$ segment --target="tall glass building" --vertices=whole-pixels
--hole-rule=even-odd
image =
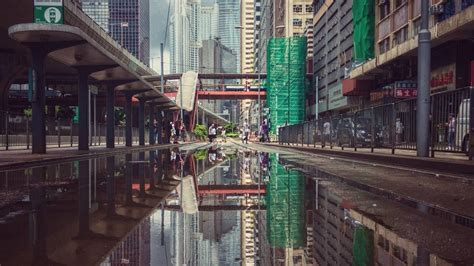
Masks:
[[[224,45],[232,50],[237,57],[237,69],[240,69],[240,37],[241,33],[239,29],[235,28],[241,26],[240,12],[241,0],[218,0],[217,2],[219,6],[219,34],[220,40]]]
[[[143,62],[148,65],[150,60],[150,31],[149,0],[82,0],[82,10],[117,41],[131,53]]]

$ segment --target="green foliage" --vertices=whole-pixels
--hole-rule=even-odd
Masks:
[[[229,136],[228,134],[231,133],[239,131],[237,129],[237,125],[233,123],[229,123],[224,126],[224,127],[226,130],[226,135]]]
[[[239,135],[239,133],[230,132],[226,132],[226,136],[232,138],[238,137]]]
[[[75,111],[69,107],[67,106],[56,106],[56,117],[59,119],[72,119],[75,115]]]
[[[197,137],[202,138],[206,137],[207,135],[207,131],[206,126],[201,124],[197,124],[194,129],[193,132]]]
[[[32,116],[32,108],[26,108],[28,109],[24,109],[23,112],[26,117],[31,118]]]
[[[196,160],[202,160],[206,159],[207,155],[207,150],[205,149],[200,149],[202,150],[198,150],[193,154],[195,155],[193,155]]]
[[[116,125],[124,125],[125,123],[125,113],[123,109],[121,108],[115,108],[114,112],[115,116],[115,121]]]

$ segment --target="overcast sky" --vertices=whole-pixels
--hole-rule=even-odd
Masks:
[[[151,64],[152,68],[159,72],[160,70],[160,43],[164,42],[167,18],[168,12],[169,0],[150,0],[150,32],[151,48],[150,52]],[[165,69],[165,73],[168,73],[169,67],[169,48],[165,43],[164,61]],[[202,0],[202,4],[212,4],[216,0]],[[169,38],[169,31],[168,36]]]

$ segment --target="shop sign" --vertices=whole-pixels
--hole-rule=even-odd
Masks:
[[[34,0],[34,23],[59,24],[64,24],[64,11],[63,0]]]
[[[455,64],[451,64],[437,69],[431,72],[431,92],[436,91],[442,89],[446,89],[448,90],[455,89],[455,84],[456,78],[455,74],[456,68]]]
[[[338,109],[341,108],[346,107],[350,104],[349,97],[345,96],[343,96],[343,92],[342,83],[339,83],[339,84],[330,88],[329,89],[329,99],[328,110]]]

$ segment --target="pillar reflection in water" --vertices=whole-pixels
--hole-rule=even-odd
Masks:
[[[106,186],[107,194],[107,216],[111,217],[115,215],[116,213],[115,198],[116,189],[115,184],[115,158],[114,156],[111,156],[107,157],[107,188]]]
[[[79,178],[78,182],[79,202],[79,230],[78,237],[84,237],[90,233],[89,216],[90,184],[90,160],[84,160],[79,162]]]
[[[149,174],[149,190],[154,190],[156,185],[155,178],[156,177],[155,168],[156,164],[155,163],[155,155],[156,151],[152,150],[150,151],[149,152],[149,165],[148,170]]]
[[[43,262],[48,260],[47,251],[47,243],[46,238],[47,234],[46,221],[46,212],[45,208],[46,200],[46,193],[44,187],[39,184],[38,183],[45,179],[46,170],[43,166],[38,168],[32,168],[32,182],[33,184],[30,189],[30,196],[32,207],[32,211],[29,216],[30,234],[30,239],[32,243],[33,249],[33,253],[35,262]]]
[[[132,159],[132,154],[126,154],[125,157],[125,165],[126,163],[124,176],[125,178],[125,193],[126,199],[125,201],[127,205],[131,204],[133,200],[132,199],[132,182],[133,164],[131,163]]]
[[[142,198],[146,196],[145,187],[145,172],[146,174],[145,168],[147,165],[145,162],[145,152],[139,152],[139,159],[140,163],[138,165],[139,184],[139,194]]]

